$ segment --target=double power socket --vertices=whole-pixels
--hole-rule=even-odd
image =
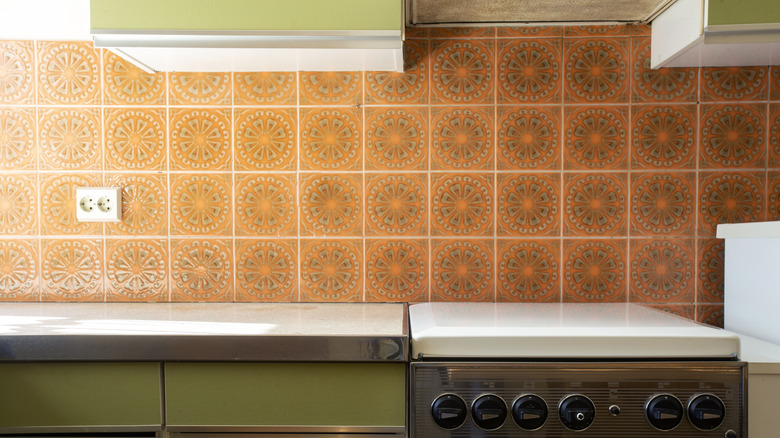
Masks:
[[[82,222],[120,222],[122,218],[122,189],[113,187],[80,187],[76,189],[77,217],[77,221]]]

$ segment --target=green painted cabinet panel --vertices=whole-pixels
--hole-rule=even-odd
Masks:
[[[0,364],[0,428],[19,427],[72,427],[135,426],[149,426],[149,430],[159,429],[162,425],[160,364],[155,363],[24,363],[20,364]]]
[[[709,0],[708,5],[708,25],[729,25],[752,24],[780,23],[780,8],[777,0]]]
[[[309,426],[405,426],[406,365],[400,363],[171,363],[165,363],[165,381],[167,424],[171,426],[194,426],[198,425],[219,426],[235,425],[240,426],[296,425]]]
[[[224,31],[237,30],[400,30],[403,22],[403,0],[191,0],[90,0],[91,28],[96,29],[115,29],[220,30]]]

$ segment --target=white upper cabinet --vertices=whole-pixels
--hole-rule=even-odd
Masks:
[[[678,0],[674,4],[655,19],[652,23],[652,34],[651,67],[744,66],[780,65],[780,10],[777,0]]]

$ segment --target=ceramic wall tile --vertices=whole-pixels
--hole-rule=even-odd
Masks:
[[[626,240],[612,239],[566,240],[562,241],[564,246],[563,271],[563,302],[624,302],[626,294]]]
[[[366,108],[365,153],[366,170],[426,170],[428,163],[428,109],[412,108],[379,107],[381,108]]]
[[[300,212],[300,235],[305,236],[360,236],[362,232],[362,220],[363,216],[362,203],[363,184],[359,176],[348,174],[309,174],[301,176],[299,192]]]
[[[7,239],[0,242],[0,301],[38,301],[40,297],[40,287],[39,276],[40,272],[38,243],[38,239]]]
[[[363,287],[362,266],[363,254],[361,241],[354,239],[301,239],[301,293],[300,300],[306,302],[354,302],[363,301]]]
[[[295,109],[279,108],[268,109],[248,109],[236,110],[234,114],[235,125],[234,132],[234,169],[240,171],[263,170],[295,170],[297,157],[297,121]]]
[[[126,301],[157,302],[168,301],[168,260],[167,241],[162,239],[124,239],[120,240],[108,239],[106,243],[106,270],[105,275],[106,301]]]
[[[630,28],[630,32],[632,36],[651,36],[651,24],[632,24],[628,26]]]
[[[494,61],[495,43],[491,40],[472,40],[445,39],[441,40],[432,40],[430,57],[432,65],[431,82],[431,104],[490,104],[495,102],[495,91],[494,80],[495,70]]]
[[[630,243],[631,248],[629,285],[631,302],[652,303],[693,303],[695,286],[695,253],[692,239],[683,240],[675,239],[632,239]]]
[[[696,290],[697,302],[702,303],[722,303],[724,298],[724,240],[712,238],[704,238],[697,241],[698,261],[698,273],[696,285]]]
[[[99,233],[101,229],[100,223],[88,222],[79,222],[76,218],[76,188],[101,186],[101,180],[94,175],[72,174],[63,175],[51,174],[41,174],[39,182],[39,194],[41,202],[41,214],[40,218],[41,234],[48,235],[86,235]]]
[[[223,73],[184,72],[168,74],[168,102],[172,105],[230,105],[232,100],[231,87],[232,89],[231,73]]]
[[[362,170],[362,115],[359,110],[342,108],[301,109],[300,134],[300,162],[301,170]]]
[[[36,117],[34,108],[0,108],[0,170],[32,170],[36,168],[38,153],[35,138]]]
[[[497,50],[497,67],[498,73],[497,104],[520,104],[557,103],[562,101],[562,41],[549,39],[524,39],[499,40]]]
[[[493,130],[494,122],[492,112],[476,107],[472,109],[462,109],[457,107],[432,108],[431,121],[431,144],[430,153],[432,170],[492,170],[494,162],[494,134]]]
[[[626,36],[630,35],[631,29],[630,25],[620,24],[613,24],[611,25],[587,25],[565,26],[563,27],[564,33],[564,37],[585,37],[618,36]]]
[[[630,63],[629,54],[630,38],[581,38],[564,40],[564,60],[565,64],[564,99],[565,103],[623,103],[628,102],[629,94],[629,71]]]
[[[715,236],[717,224],[761,221],[765,220],[765,197],[764,192],[765,172],[702,172],[699,177],[699,194],[698,235],[709,237]]]
[[[456,39],[491,38],[496,35],[496,28],[490,27],[430,27],[430,38],[451,38]]]
[[[629,148],[628,106],[605,106],[591,107],[581,106],[567,108],[564,115],[566,122],[564,149],[564,167],[568,170],[606,169],[624,170],[628,168]]]
[[[696,320],[699,322],[720,328],[724,327],[724,305],[696,305]]]
[[[770,66],[769,85],[769,99],[772,101],[776,101],[780,100],[780,66]]]
[[[632,25],[409,28],[404,46],[405,72],[329,72],[145,73],[105,49],[95,49],[87,42],[0,41],[0,267],[0,300],[217,301],[398,301],[476,300],[529,302],[606,301],[648,303],[669,312],[718,323],[722,318],[722,249],[712,249],[717,223],[780,220],[780,67],[650,69],[650,26]],[[123,187],[122,222],[108,224],[76,222],[75,188],[89,186]],[[50,252],[85,252],[97,265],[51,269]],[[58,286],[68,280],[79,289]]]
[[[38,104],[73,105],[95,105],[100,104],[100,91],[99,52],[88,42],[37,42],[37,57]]]
[[[776,221],[780,220],[780,172],[776,171],[769,171],[767,177],[768,181],[767,198],[768,207],[767,210],[767,220],[772,221]]]
[[[282,174],[240,174],[235,176],[235,200],[236,234],[243,236],[297,236],[296,182],[294,175]]]
[[[697,110],[695,105],[634,105],[632,109],[631,158],[630,163],[632,169],[652,170],[675,169],[692,169],[696,168],[697,152],[696,138],[697,130]]]
[[[371,302],[412,302],[427,301],[429,293],[428,280],[428,248],[427,241],[423,240],[375,239],[366,241],[366,295],[365,300]]]
[[[78,108],[56,108],[39,110],[38,115],[40,162],[40,168],[48,170],[100,170],[102,166],[101,129],[100,112],[99,108],[82,107]]]
[[[503,26],[497,27],[497,38],[540,38],[551,39],[563,36],[563,27],[559,26],[552,25],[548,26]]]
[[[234,258],[230,241],[226,239],[171,239],[171,301],[204,302],[218,302],[233,301],[233,263]]]
[[[539,173],[529,174],[499,173],[497,177],[497,228],[496,232],[498,236],[522,236],[527,237],[560,236],[561,178],[559,174],[545,174]]]
[[[254,106],[263,105],[292,105],[296,104],[297,98],[297,75],[293,72],[239,72],[234,74],[233,91],[235,105],[250,105]]]
[[[780,168],[780,104],[772,103],[769,107],[769,116],[767,130],[767,135],[769,139],[768,152],[768,167],[777,169]]]
[[[650,54],[651,46],[649,37],[631,38],[632,59],[631,102],[643,103],[678,102],[688,102],[695,103],[698,98],[698,68],[666,68],[650,69]]]
[[[0,105],[9,104],[35,104],[35,85],[34,81],[35,73],[34,44],[30,41],[0,41],[0,88],[2,92],[0,96]]]
[[[358,72],[332,72],[303,72],[299,73],[300,83],[299,104],[303,105],[356,105],[362,103],[362,74]]]
[[[743,104],[739,105],[716,105],[701,105],[700,166],[704,168],[764,168],[766,164],[766,105]]]
[[[122,187],[122,221],[117,223],[105,223],[106,234],[113,235],[127,235],[164,236],[168,234],[168,179],[166,175],[152,174],[137,174],[117,174],[107,177],[106,186],[111,187]]]
[[[433,239],[431,262],[432,267],[431,290],[431,301],[495,301],[494,268],[495,264],[493,242],[489,240],[473,239],[466,240],[444,239]]]
[[[497,301],[520,302],[559,302],[561,297],[560,260],[560,245],[558,240],[510,240],[500,239],[497,244],[497,272],[496,287]]]
[[[107,105],[164,105],[166,101],[166,78],[164,73],[149,74],[110,51],[106,50],[103,53],[103,102]]]
[[[42,239],[41,294],[42,301],[104,301],[103,274],[103,241],[96,239]]]
[[[701,102],[735,101],[755,101],[767,99],[768,77],[769,67],[702,67],[701,72]]]
[[[224,109],[179,109],[170,111],[169,129],[170,143],[169,164],[170,170],[230,170],[232,158],[231,141],[231,119],[230,110]]]
[[[38,196],[37,176],[33,174],[0,174],[0,235],[33,235],[38,234],[38,221],[39,215],[37,203]]]
[[[365,100],[367,104],[428,104],[430,66],[428,56],[428,40],[414,40],[407,39],[404,44],[404,72],[390,72],[366,71]]]
[[[295,240],[275,240],[244,239],[236,241],[236,301],[257,301],[268,302],[279,301],[284,302],[297,301],[298,294],[297,253],[297,244]]]
[[[174,235],[230,235],[232,227],[231,184],[230,176],[226,174],[177,174],[171,176],[170,198],[171,206],[170,232]]]
[[[489,236],[493,234],[494,212],[494,184],[493,175],[487,174],[470,174],[444,173],[431,175],[431,198],[432,202],[431,217],[431,234],[435,236]]]
[[[550,170],[561,169],[561,112],[558,107],[498,107],[497,136],[497,166],[499,170]]]
[[[371,236],[425,236],[428,232],[428,183],[426,174],[382,174],[366,174],[366,205],[365,234]]]
[[[661,172],[653,173],[631,174],[630,178],[631,196],[630,202],[631,211],[630,236],[691,236],[695,235],[696,219],[696,174],[692,172]]]
[[[425,27],[414,26],[416,27],[406,27],[404,32],[407,39],[427,39],[429,36],[429,29],[431,28]]]
[[[687,305],[677,305],[655,304],[646,304],[647,307],[653,308],[662,311],[666,312],[673,315],[688,319],[695,320],[695,308],[696,308],[693,304]]]
[[[133,109],[124,108],[120,109],[106,109],[104,115],[104,129],[105,141],[104,145],[106,170],[138,170],[157,171],[166,169],[167,150],[166,143],[166,117],[164,108],[143,108]]]
[[[562,198],[563,204],[563,236],[626,236],[628,218],[627,209],[628,202],[627,175],[623,173],[573,173],[564,175],[564,186]]]

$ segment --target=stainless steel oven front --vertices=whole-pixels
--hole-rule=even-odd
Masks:
[[[745,407],[745,364],[737,361],[633,362],[499,362],[420,361],[411,364],[410,436],[431,438],[444,437],[627,437],[646,438],[663,436],[673,438],[716,437],[737,438],[746,436]]]
[[[409,306],[411,344],[409,434],[411,438],[595,437],[680,438],[710,437],[747,438],[746,403],[746,363],[739,361],[739,339],[727,332],[655,310],[633,305],[423,303]]]

